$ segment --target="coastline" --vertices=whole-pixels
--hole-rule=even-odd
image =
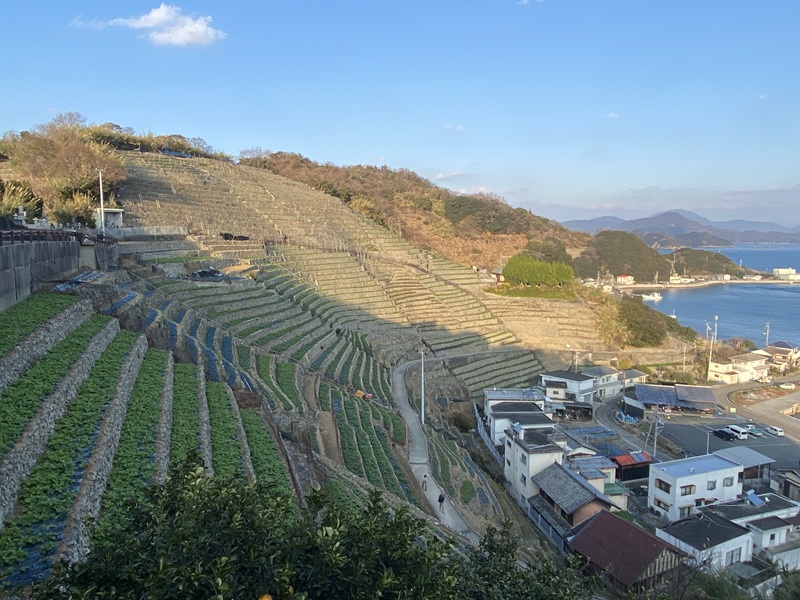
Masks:
[[[624,284],[616,284],[612,287],[617,291],[639,290],[637,291],[654,290],[679,289],[684,289],[701,288],[716,285],[761,285],[765,284],[788,285],[800,285],[800,281],[796,282],[786,280],[766,279],[760,280],[731,280],[727,281],[717,280],[707,280],[690,283],[675,284],[663,283],[655,283],[645,284],[639,283],[626,285]]]

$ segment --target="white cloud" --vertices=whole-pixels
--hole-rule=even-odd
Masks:
[[[153,44],[160,45],[184,46],[189,45],[208,45],[227,36],[225,32],[211,27],[212,18],[208,16],[195,17],[183,15],[180,7],[163,3],[158,7],[139,17],[113,19],[107,24],[137,29],[149,30],[147,37]]]
[[[620,118],[620,117],[619,113],[613,111],[607,114],[606,113],[606,117],[610,119],[614,119],[615,120]]]
[[[106,24],[100,21],[93,20],[87,21],[83,20],[82,16],[77,16],[70,21],[70,26],[77,29],[93,29],[100,30],[104,28]]]
[[[462,172],[439,172],[434,176],[434,180],[440,181],[441,180],[447,180],[457,178],[466,174]]]
[[[448,131],[460,132],[459,133],[464,131],[465,129],[464,125],[453,125],[449,123],[446,123],[442,128]]]
[[[765,94],[761,94],[757,99],[762,101],[766,99],[767,97],[767,95]]]

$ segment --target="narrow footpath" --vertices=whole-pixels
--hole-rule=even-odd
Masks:
[[[407,450],[409,463],[418,485],[427,474],[427,490],[423,490],[430,506],[438,517],[439,521],[454,531],[476,544],[480,538],[469,526],[441,486],[434,480],[429,465],[427,441],[422,428],[419,415],[410,406],[406,392],[404,377],[406,370],[411,366],[419,363],[419,361],[411,361],[397,366],[392,374],[392,391],[401,415],[407,425]],[[438,506],[438,498],[440,494],[445,494],[445,503],[442,511]],[[426,358],[426,362],[436,360]]]

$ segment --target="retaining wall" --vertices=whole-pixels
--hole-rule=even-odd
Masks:
[[[34,291],[50,283],[54,282],[79,269],[80,247],[78,241],[34,241],[0,246],[0,311],[21,301]]]

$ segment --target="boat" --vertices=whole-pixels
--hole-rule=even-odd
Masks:
[[[651,292],[653,293],[642,294],[641,296],[642,300],[647,301],[658,301],[662,300],[662,295],[658,292]]]

